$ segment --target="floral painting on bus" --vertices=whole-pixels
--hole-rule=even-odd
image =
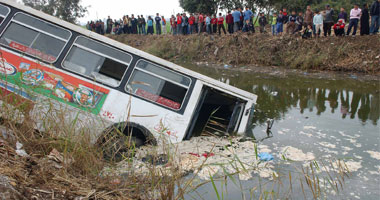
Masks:
[[[22,91],[16,93],[26,99],[34,101],[35,99],[31,93],[38,93],[56,100],[86,111],[88,111],[98,115],[109,93],[109,90],[95,85],[89,82],[72,76],[68,73],[64,73],[49,67],[44,66],[26,59],[14,54],[5,51],[1,51],[0,62],[0,84],[1,88],[11,92]]]

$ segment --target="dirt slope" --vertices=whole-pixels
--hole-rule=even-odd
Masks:
[[[228,35],[224,36],[212,35],[172,36],[168,35],[162,36],[146,36],[132,35],[108,36],[118,41],[148,52],[159,57],[169,60],[176,63],[189,63],[206,62],[214,64],[225,64],[237,66],[276,66],[284,68],[301,69],[308,70],[306,69],[329,71],[359,72],[369,74],[380,74],[380,35],[372,36],[366,36],[346,37],[342,38],[332,37],[304,40],[299,37],[283,36],[285,37],[273,37],[269,35],[254,34],[256,35],[237,34],[232,36]]]

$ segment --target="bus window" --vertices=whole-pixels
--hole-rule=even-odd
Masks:
[[[63,66],[64,68],[77,73],[94,79],[103,83],[114,87],[118,87],[129,65],[132,60],[132,56],[123,52],[94,41],[83,37],[79,37],[75,42],[73,46],[66,57],[63,62]]]
[[[179,110],[184,100],[191,83],[191,79],[182,75],[176,73],[160,67],[154,64],[144,61],[140,60],[136,65],[136,67],[127,85],[127,91],[145,99],[175,110]]]
[[[3,21],[7,16],[10,12],[10,9],[7,7],[0,4],[0,23],[1,25]]]
[[[68,31],[43,21],[22,13],[17,13],[12,20],[12,21],[3,34],[0,39],[1,44],[12,48],[22,52],[39,58],[47,62],[51,63],[55,62],[72,34]]]

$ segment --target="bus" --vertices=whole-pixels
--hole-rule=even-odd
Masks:
[[[250,93],[172,63],[67,22],[10,0],[0,0],[0,81],[1,103],[5,103],[4,96],[14,95],[33,105],[30,111],[33,120],[38,121],[46,120],[48,115],[53,116],[55,112],[65,112],[62,123],[69,123],[75,121],[77,127],[90,129],[93,143],[105,140],[107,134],[114,130],[121,132],[113,142],[123,144],[127,137],[132,138],[136,146],[147,144],[157,145],[160,138],[174,143],[207,133],[211,135],[219,133],[230,134],[244,134],[253,115],[257,96]],[[40,122],[37,129],[46,129],[46,122]]]

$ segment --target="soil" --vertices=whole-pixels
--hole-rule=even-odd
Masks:
[[[156,35],[141,36],[139,35],[110,35],[109,37],[118,41],[178,64],[185,63],[193,63],[198,64],[207,63],[211,66],[231,66],[235,68],[239,68],[243,67],[253,69],[259,67],[268,67],[286,69],[294,69],[303,70],[345,72],[376,75],[380,75],[380,35],[371,36],[327,37],[305,40],[295,36],[291,36],[273,37],[269,35],[256,34],[250,35],[244,34],[224,35],[220,36],[216,35],[203,35],[186,36]]]

